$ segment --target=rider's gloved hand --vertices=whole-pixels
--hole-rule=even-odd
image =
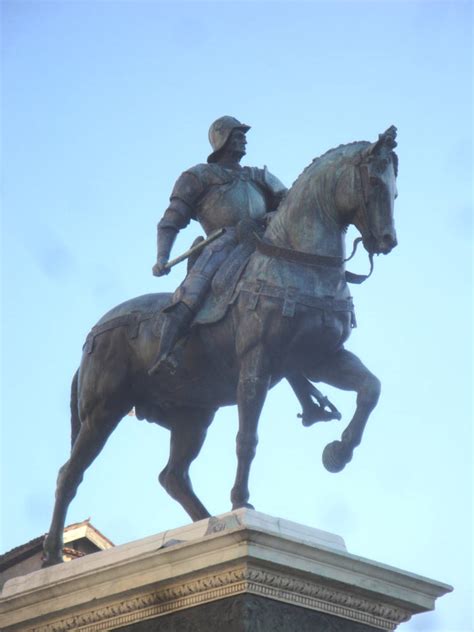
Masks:
[[[168,261],[168,257],[163,256],[159,256],[161,257],[158,257],[157,261],[153,267],[152,270],[153,275],[159,277],[159,276],[163,276],[169,273],[170,272],[170,268],[165,267]]]

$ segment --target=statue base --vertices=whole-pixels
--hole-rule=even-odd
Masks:
[[[373,632],[377,630],[392,630],[415,614],[434,609],[435,599],[450,591],[450,586],[349,554],[342,539],[338,536],[246,509],[242,509],[74,560],[70,562],[12,579],[5,584],[0,601],[1,629],[7,632],[20,631],[49,632],[67,630],[95,631],[119,629],[123,632],[205,632],[311,632],[327,629],[336,632]]]

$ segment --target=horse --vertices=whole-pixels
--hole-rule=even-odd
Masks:
[[[351,460],[354,448],[361,442],[364,427],[380,395],[380,381],[344,345],[355,321],[345,268],[345,229],[354,224],[369,255],[389,253],[397,244],[393,217],[398,161],[395,151],[396,128],[392,126],[373,142],[359,141],[339,146],[314,159],[297,178],[276,211],[250,257],[223,318],[214,323],[192,327],[175,372],[147,373],[156,352],[159,335],[156,316],[171,301],[171,294],[150,294],[132,299],[110,310],[93,328],[86,341],[80,366],[73,379],[71,390],[71,456],[59,470],[52,521],[44,543],[44,567],[62,562],[62,537],[67,511],[87,468],[93,462],[122,418],[134,407],[138,418],[159,424],[171,431],[169,461],[158,479],[170,496],[179,502],[194,522],[210,515],[195,493],[189,477],[189,466],[198,455],[217,409],[237,403],[239,424],[236,441],[237,469],[231,496],[232,508],[253,507],[249,502],[249,479],[251,464],[256,452],[258,421],[268,390],[286,376],[296,391],[302,388],[301,378],[357,392],[355,413],[340,439],[327,445],[323,452],[323,463],[330,472],[338,472]]]

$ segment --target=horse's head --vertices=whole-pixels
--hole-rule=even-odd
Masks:
[[[377,140],[361,153],[360,160],[357,165],[360,183],[357,207],[351,220],[361,234],[365,249],[372,254],[382,253],[387,255],[397,244],[397,240],[393,217],[394,201],[397,196],[396,179],[398,168],[398,159],[393,150],[396,146],[396,127],[390,126]]]

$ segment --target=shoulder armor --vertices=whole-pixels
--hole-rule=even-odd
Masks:
[[[201,192],[204,193],[208,187],[216,185],[225,184],[233,181],[232,173],[217,164],[213,163],[209,164],[201,163],[185,171],[182,175],[189,174],[190,178],[199,182],[201,188]]]
[[[280,196],[284,195],[287,191],[287,189],[284,185],[278,178],[268,171],[267,166],[264,166],[263,173],[263,179],[265,184],[271,192],[275,195]]]
[[[205,165],[207,168],[206,175],[208,186],[224,184],[231,182],[235,179],[231,172],[225,169],[219,165],[215,163]]]
[[[182,173],[177,180],[171,193],[170,200],[177,198],[183,201],[192,208],[204,190],[204,186],[203,179],[198,168],[202,165],[198,165]]]
[[[287,192],[287,188],[283,184],[278,178],[268,171],[268,169],[265,165],[263,169],[256,167],[244,167],[250,172],[252,180],[262,187],[267,192],[274,196],[282,196]]]
[[[209,170],[209,165],[205,163],[200,163],[186,170],[184,173],[189,173],[195,176],[200,179],[205,178],[207,173]]]

